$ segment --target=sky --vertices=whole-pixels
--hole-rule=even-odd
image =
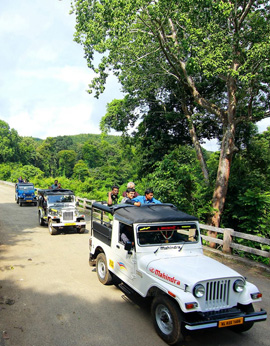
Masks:
[[[112,76],[109,78],[105,92],[97,99],[86,91],[94,75],[87,65],[82,46],[73,41],[73,37],[75,30],[75,15],[69,15],[71,7],[69,0],[0,0],[0,119],[8,123],[10,127],[15,129],[20,136],[30,136],[44,139],[48,137],[86,133],[96,134],[100,132],[99,125],[101,118],[106,114],[106,105],[114,99],[118,99],[123,97],[116,79]],[[270,124],[270,118],[259,122],[259,132],[265,131]],[[217,150],[216,141],[212,140],[204,145],[206,149]]]
[[[106,104],[114,99],[123,97],[116,79],[110,77],[105,93],[97,100],[94,96],[87,93],[88,86],[94,75],[87,65],[82,46],[73,41],[73,37],[75,30],[75,15],[70,15],[70,0],[0,0],[0,119],[8,123],[10,127],[15,129],[20,136],[30,136],[44,139],[49,136],[72,135],[83,133],[100,133],[99,122],[106,112]]]

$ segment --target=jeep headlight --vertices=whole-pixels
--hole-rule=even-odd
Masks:
[[[233,287],[234,291],[238,293],[239,293],[243,292],[245,284],[244,280],[240,279],[238,279],[234,282]]]
[[[205,292],[205,288],[202,284],[198,284],[194,287],[193,292],[194,296],[198,298],[200,298],[204,296]]]

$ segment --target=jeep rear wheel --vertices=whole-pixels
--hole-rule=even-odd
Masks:
[[[184,339],[183,338],[181,327],[181,323],[183,319],[182,313],[179,307],[176,302],[175,302],[170,298],[164,295],[160,295],[155,297],[152,303],[151,310],[153,320],[156,332],[164,341],[170,345],[173,345]]]
[[[104,253],[99,253],[96,260],[96,269],[98,278],[101,283],[105,285],[109,285],[113,283],[112,275],[111,274],[108,269],[107,264],[106,257]]]
[[[53,220],[49,219],[48,224],[49,233],[52,235],[56,235],[57,233],[57,229],[55,229],[52,225],[52,221]]]

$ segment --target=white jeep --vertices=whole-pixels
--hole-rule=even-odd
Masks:
[[[152,297],[151,311],[156,331],[163,340],[171,345],[180,341],[187,332],[201,329],[229,327],[238,332],[248,331],[252,326],[254,322],[263,321],[268,317],[265,310],[254,312],[253,303],[260,301],[262,295],[256,286],[250,283],[240,274],[226,266],[204,255],[202,247],[198,219],[180,211],[174,206],[170,204],[143,205],[139,207],[123,204],[109,207],[100,203],[93,203],[92,209],[89,264],[96,266],[98,278],[102,284],[112,284],[114,279],[121,282],[118,286],[127,295],[137,294],[142,297]]]
[[[42,226],[46,224],[48,225],[49,233],[53,235],[57,234],[59,230],[70,229],[76,229],[78,233],[84,233],[86,227],[85,216],[76,208],[76,204],[74,192],[70,190],[64,189],[38,189],[38,216],[39,224]]]

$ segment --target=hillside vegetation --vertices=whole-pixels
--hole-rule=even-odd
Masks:
[[[202,223],[206,223],[212,212],[211,200],[212,196],[211,188],[205,183],[195,152],[191,145],[173,145],[163,148],[164,152],[156,152],[156,159],[153,163],[153,148],[145,146],[139,141],[135,141],[115,136],[86,135],[50,137],[38,141],[30,137],[22,137],[4,121],[0,121],[0,180],[16,182],[19,176],[26,178],[40,188],[47,188],[57,178],[64,188],[70,188],[79,196],[97,200],[107,200],[107,194],[113,184],[120,185],[120,194],[124,191],[128,181],[135,181],[138,193],[143,194],[146,188],[152,187],[155,193],[155,197],[164,202],[172,203],[185,212],[198,216]],[[222,218],[222,226],[269,238],[270,214],[270,129],[259,135],[254,129],[245,140],[236,154],[233,162],[226,206]],[[213,187],[219,156],[219,152],[212,153],[204,151],[204,156],[209,168],[210,183]],[[265,245],[261,249],[268,249]]]

